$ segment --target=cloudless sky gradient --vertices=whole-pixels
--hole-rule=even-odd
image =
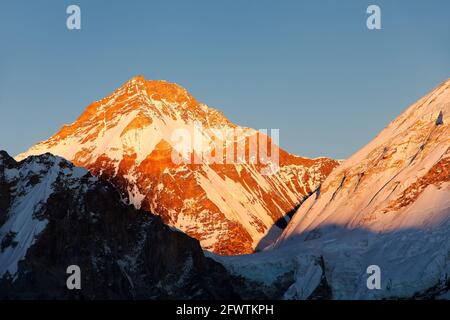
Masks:
[[[308,157],[325,156],[346,158],[368,142],[404,109],[450,76],[450,0],[415,1],[401,0],[344,0],[340,1],[310,0],[244,0],[124,1],[0,0],[0,148],[14,155],[55,133],[63,124],[73,122],[90,103],[107,95],[138,73],[149,79],[162,79],[178,83],[187,89],[200,101],[220,110],[236,124],[257,128],[280,128],[280,145],[290,152]],[[82,12],[82,31],[69,31],[66,27],[66,7],[71,4],[80,5]],[[379,4],[382,15],[382,30],[372,32],[366,28],[366,10],[369,4]]]

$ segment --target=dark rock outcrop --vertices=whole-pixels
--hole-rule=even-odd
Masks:
[[[0,255],[0,299],[224,299],[237,298],[232,289],[228,273],[220,264],[205,256],[197,240],[167,226],[157,217],[124,204],[119,193],[109,184],[96,178],[65,160],[48,154],[29,158],[17,163],[3,151],[0,155],[0,241],[2,248]],[[69,290],[65,284],[69,275],[66,271],[69,265],[78,265],[81,270],[81,290]],[[36,232],[37,227],[30,228],[31,223],[44,227],[42,231]],[[34,238],[28,249],[25,239]],[[20,250],[26,250],[24,256],[20,257]],[[26,210],[20,205],[27,201]]]

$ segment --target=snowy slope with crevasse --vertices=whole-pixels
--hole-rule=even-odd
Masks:
[[[315,298],[319,286],[329,288],[333,299],[427,298],[448,298],[450,283],[450,79],[410,107],[381,132],[376,138],[331,173],[318,190],[303,203],[275,245],[268,251],[243,257],[217,258],[234,273],[250,279],[272,285],[284,277],[292,277],[291,284],[281,297],[287,299]],[[371,265],[378,265],[381,270],[381,289],[369,290],[367,286],[367,268]]]

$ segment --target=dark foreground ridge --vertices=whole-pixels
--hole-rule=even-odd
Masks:
[[[74,166],[64,159],[48,154],[30,157],[18,163],[3,150],[0,154],[0,299],[236,299],[228,274],[222,265],[204,256],[198,241],[163,224],[160,218],[124,204],[118,192],[108,183],[91,176],[89,172]],[[72,265],[80,266],[81,274],[81,289],[69,290],[66,284],[68,277],[67,268]]]

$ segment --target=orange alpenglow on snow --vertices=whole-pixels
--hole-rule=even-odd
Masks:
[[[325,179],[317,191],[303,202],[271,250],[252,255],[233,257],[214,257],[236,275],[255,282],[262,282],[269,287],[276,285],[285,274],[294,274],[292,283],[282,295],[283,299],[341,299],[352,300],[449,299],[450,238],[450,78],[410,106],[385,128],[370,142],[346,160]],[[378,278],[378,285],[374,287],[374,276]]]
[[[309,197],[278,241],[282,244],[306,236],[311,232],[319,233],[320,229],[330,225],[336,225],[348,229],[362,229],[377,233],[411,229],[423,230],[436,228],[449,220],[450,192],[450,127],[449,123],[450,105],[450,78],[411,106],[392,122],[371,142],[347,160],[324,181],[317,197]]]
[[[273,145],[272,152],[279,151],[279,168],[270,175],[262,173],[266,163],[249,161],[253,140],[259,147],[258,131],[233,125],[222,113],[199,102],[181,86],[163,81],[148,81],[137,75],[109,96],[91,104],[75,122],[64,127],[49,139],[36,145],[15,159],[22,159],[28,156],[49,152],[67,159],[115,185],[121,193],[123,198],[136,206],[158,215],[168,224],[199,240],[203,248],[223,255],[246,254],[269,245],[282,231],[286,214],[293,211],[300,202],[313,192],[339,163],[329,158],[310,159],[294,156]],[[212,146],[219,144],[235,152],[244,144],[246,161],[233,161],[211,162],[204,159],[193,148],[190,161],[178,163],[173,161],[174,154],[184,154],[186,145],[174,144],[173,131],[183,129],[194,137],[200,135],[204,150],[208,151],[213,157],[226,159],[227,152],[218,155]],[[223,141],[213,140],[208,129],[233,129],[240,134],[231,137],[222,135]],[[199,134],[195,128],[199,123],[203,129]]]

